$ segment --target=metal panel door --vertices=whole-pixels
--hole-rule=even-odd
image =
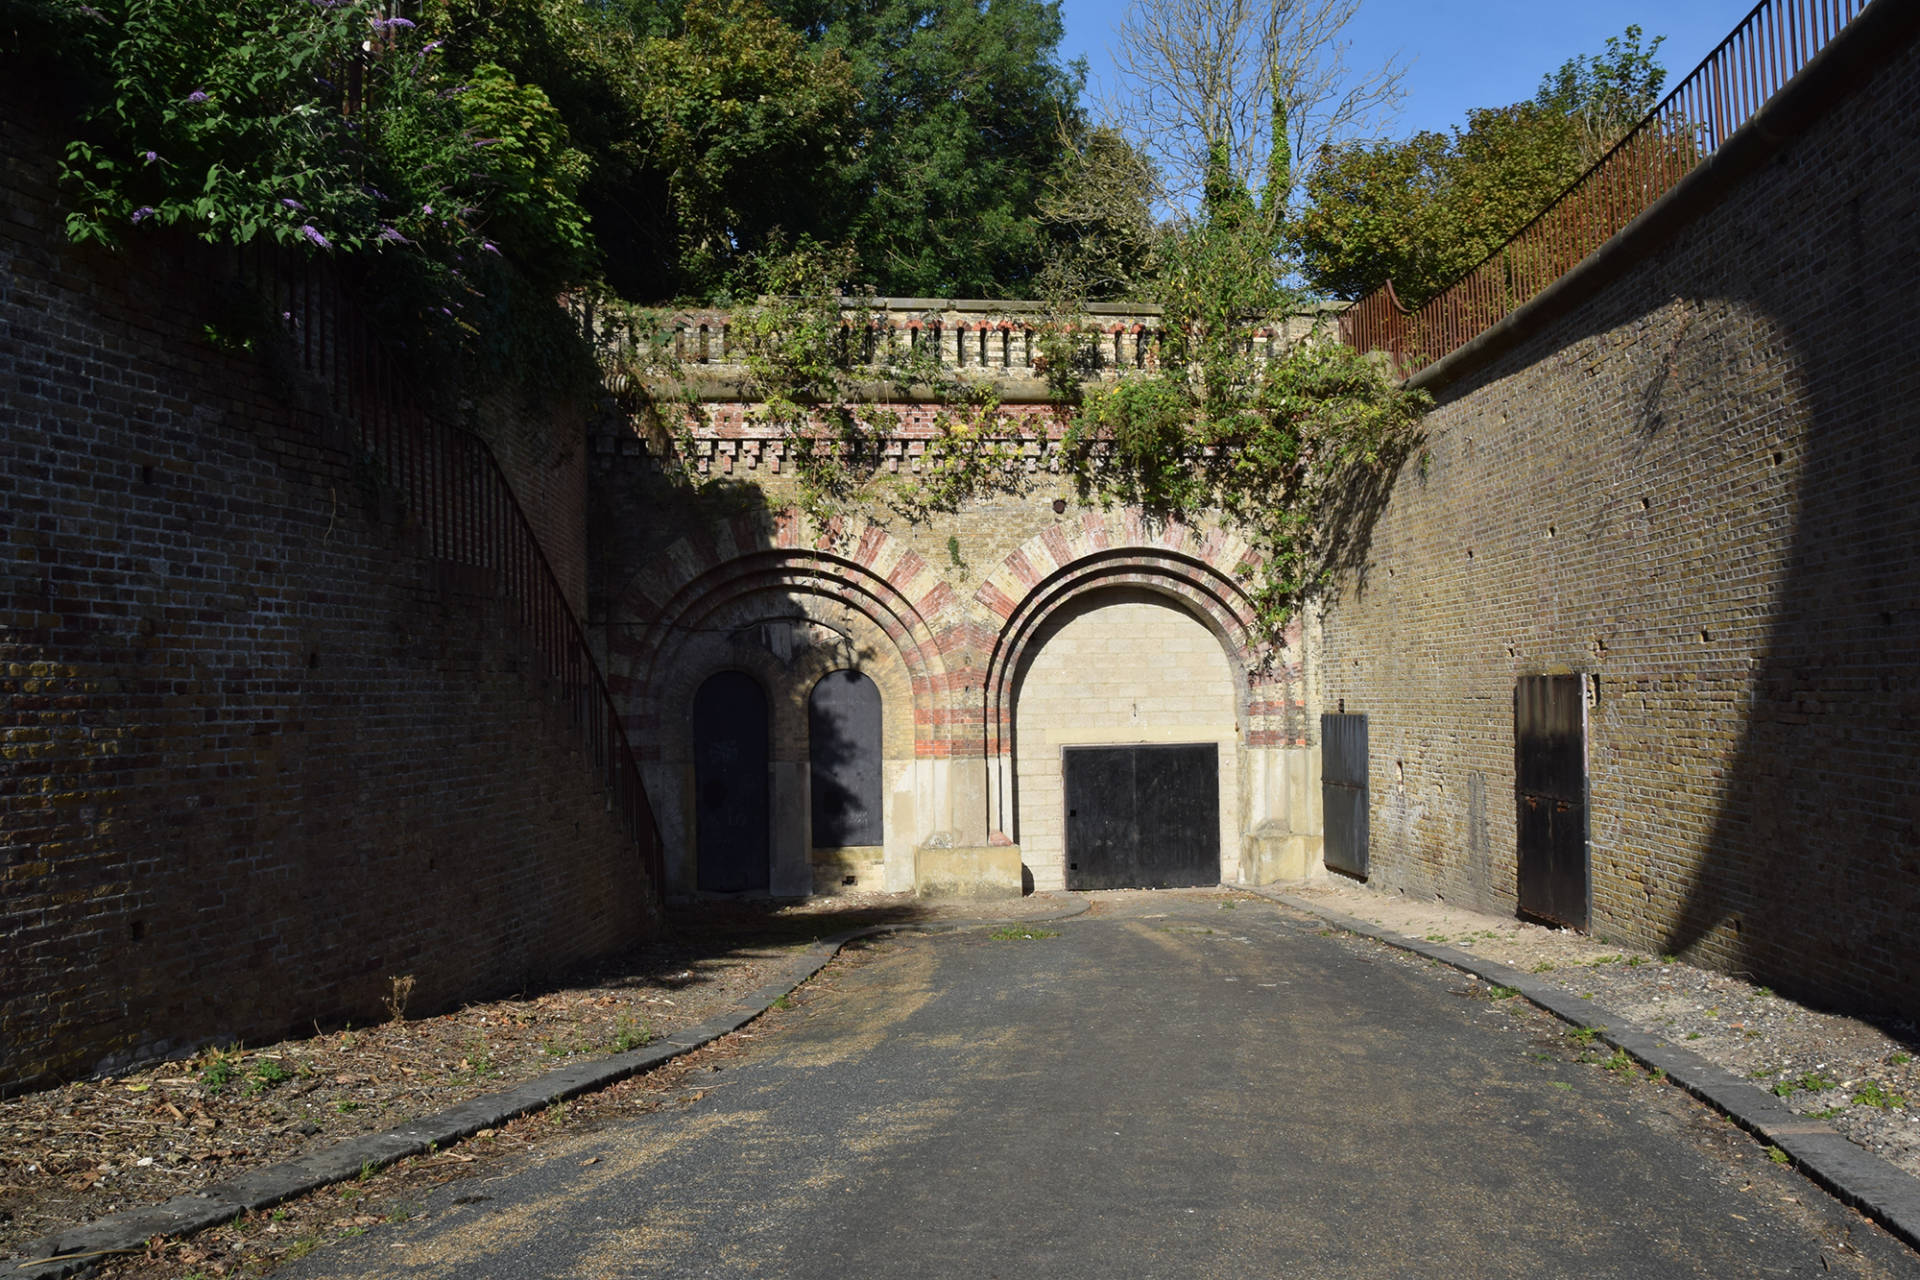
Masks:
[[[770,882],[769,849],[768,710],[765,696],[756,680],[742,672],[720,672],[703,683],[694,698],[693,717],[697,883],[699,890],[717,892],[766,891]]]
[[[1062,756],[1066,814],[1067,888],[1074,889],[1182,887],[1219,884],[1218,748],[1213,744],[1065,748]]]
[[[881,696],[874,682],[859,671],[845,670],[829,673],[816,684],[809,702],[812,847],[823,849],[882,844]]]
[[[1328,867],[1364,879],[1369,873],[1368,720],[1363,714],[1323,714],[1321,720],[1324,838],[1324,861]]]
[[[1572,674],[1520,677],[1515,690],[1515,760],[1517,807],[1518,906],[1523,915],[1579,929],[1587,929],[1590,917],[1586,677]]]

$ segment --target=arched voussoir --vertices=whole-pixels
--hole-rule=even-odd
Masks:
[[[832,556],[876,575],[916,602],[933,593],[940,581],[936,574],[883,526],[864,517],[838,516],[820,524],[796,509],[754,509],[695,526],[653,558],[623,589],[620,597],[647,612],[664,611],[692,585],[725,566],[764,553],[812,553]]]
[[[1231,583],[1245,579],[1262,562],[1259,553],[1239,534],[1223,526],[1203,526],[1177,520],[1159,519],[1132,507],[1118,510],[1086,512],[1077,521],[1064,521],[1048,527],[1013,549],[984,579],[974,598],[984,608],[1004,619],[1041,583],[1082,560],[1118,551],[1133,551],[1144,555],[1169,554],[1202,566]]]
[[[770,545],[711,559],[690,541],[679,556],[672,589],[664,589],[665,575],[656,576],[652,590],[639,589],[621,598],[611,644],[628,672],[627,686],[633,726],[642,730],[660,719],[662,683],[691,637],[743,625],[753,600],[814,601],[802,611],[822,622],[838,609],[856,614],[895,651],[913,690],[916,755],[948,755],[955,732],[967,737],[967,716],[951,704],[968,682],[949,677],[948,654],[964,647],[972,635],[962,609],[921,561],[875,526],[823,532],[809,540],[806,527],[790,520],[780,527],[768,526]]]
[[[1124,549],[1094,555],[1056,574],[1030,591],[1009,617],[996,638],[987,666],[984,726],[989,754],[1000,754],[1010,740],[1014,682],[1031,645],[1053,616],[1088,595],[1118,588],[1139,588],[1171,599],[1199,619],[1220,643],[1235,673],[1239,717],[1245,725],[1251,712],[1251,675],[1263,665],[1264,649],[1257,641],[1251,602],[1240,586],[1195,561],[1167,554],[1148,554]]]

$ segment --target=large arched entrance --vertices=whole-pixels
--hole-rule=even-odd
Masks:
[[[758,682],[741,671],[722,671],[703,681],[696,695],[692,715],[698,889],[709,892],[765,892],[769,886],[769,727],[767,699]]]
[[[1095,888],[1213,883],[1236,870],[1241,829],[1239,694],[1232,665],[1218,637],[1190,611],[1164,594],[1134,586],[1089,591],[1056,611],[1038,630],[1015,678],[1013,698],[1014,779],[1019,847],[1038,887]],[[1223,868],[1223,851],[1236,865]]]

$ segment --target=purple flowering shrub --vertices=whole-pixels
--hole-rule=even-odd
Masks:
[[[508,271],[546,297],[586,276],[591,266],[590,235],[575,194],[586,164],[544,93],[489,64],[464,81],[443,68],[442,41],[423,25],[363,0],[56,0],[64,56],[99,88],[62,172],[74,200],[66,228],[73,239],[120,246],[153,227],[173,227],[214,243],[246,244],[264,238],[319,255],[380,255],[380,288],[417,323],[455,320]]]

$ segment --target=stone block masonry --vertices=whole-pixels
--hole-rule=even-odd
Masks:
[[[258,357],[210,339],[194,275],[153,238],[122,259],[65,246],[46,139],[8,111],[0,192],[0,912],[0,1089],[12,1089],[210,1043],[271,1036],[319,1022],[379,1017],[390,976],[413,975],[415,1012],[494,991],[647,937],[655,923],[651,885],[556,699],[487,580],[424,557],[418,527],[347,446],[342,427]],[[570,552],[577,591],[583,540]]]
[[[1920,371],[1912,284],[1920,273],[1920,53],[1910,43],[1671,239],[1493,364],[1441,388],[1426,443],[1397,479],[1364,563],[1346,576],[1325,619],[1324,702],[1370,716],[1374,882],[1502,911],[1515,908],[1514,682],[1523,674],[1575,671],[1598,677],[1589,741],[1592,927],[1601,936],[1739,971],[1817,999],[1920,1015],[1920,779]]]

